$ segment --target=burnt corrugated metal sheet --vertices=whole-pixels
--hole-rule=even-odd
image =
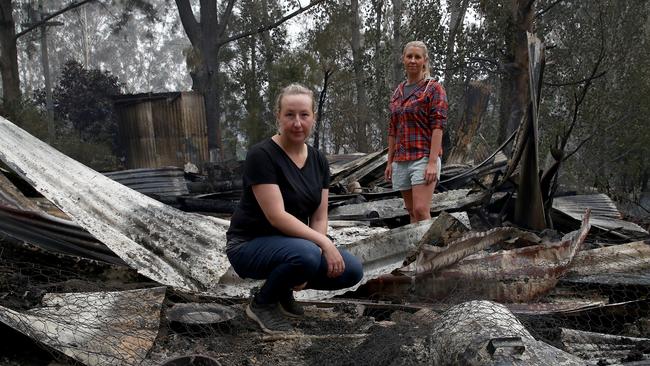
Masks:
[[[119,115],[120,139],[126,154],[126,164],[128,168],[155,168],[167,166],[183,167],[188,162],[200,167],[208,160],[207,133],[203,100],[202,95],[192,92],[144,94],[120,96],[115,98],[115,107]]]
[[[0,233],[15,239],[29,243],[47,250],[89,258],[115,264],[126,264],[102,243],[84,229],[71,221],[62,219],[40,212],[32,212],[0,205]]]
[[[212,217],[182,212],[124,186],[68,157],[34,137],[0,116],[0,159],[48,199],[140,273],[162,284],[190,290],[209,290],[215,287],[222,275],[228,270],[229,264],[225,251],[227,221]]]
[[[167,167],[154,169],[147,169],[145,168],[103,173],[108,177],[120,183],[141,193],[149,195],[174,196],[185,195],[189,193],[183,170],[176,167],[171,166]]]
[[[619,230],[634,234],[648,235],[647,231],[638,225],[628,221],[624,221],[614,202],[606,194],[594,194],[592,195],[583,195],[556,197],[553,201],[553,209],[567,215],[576,220],[581,220],[586,209],[590,209],[592,213],[592,217],[590,221],[593,226],[605,230],[617,231]]]

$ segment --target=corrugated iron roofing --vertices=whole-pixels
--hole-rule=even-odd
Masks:
[[[184,195],[189,193],[183,170],[172,166],[162,168],[154,169],[145,168],[103,173],[108,177],[120,183],[141,193],[150,195],[153,194],[164,196],[173,196]]]
[[[203,98],[201,94],[192,92],[181,92],[178,93],[142,94],[121,96],[114,98],[116,110],[119,116],[120,141],[126,154],[126,164],[128,168],[155,168],[167,166],[183,167],[187,162],[192,163],[199,167],[208,160],[207,135]]]
[[[84,229],[73,222],[42,213],[23,210],[0,205],[0,232],[15,239],[29,243],[48,250],[99,260],[110,263],[124,265],[124,262],[102,243]]]
[[[648,235],[647,231],[638,225],[631,222],[621,220],[622,216],[615,204],[606,194],[593,194],[591,195],[582,195],[555,197],[553,200],[553,209],[563,213],[577,220],[581,220],[587,208],[591,209],[591,222],[593,226],[606,230],[621,230],[637,234]]]

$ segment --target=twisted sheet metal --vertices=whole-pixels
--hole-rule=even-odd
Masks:
[[[230,266],[224,252],[227,221],[205,216],[180,211],[139,193],[120,184],[68,157],[6,120],[0,117],[0,159],[81,226],[106,245],[129,265],[140,273],[162,284],[197,291],[209,291]]]
[[[141,193],[149,195],[153,194],[171,196],[185,195],[189,193],[185,179],[183,169],[171,166],[169,167],[133,169],[113,172],[103,173],[108,177],[120,183]]]

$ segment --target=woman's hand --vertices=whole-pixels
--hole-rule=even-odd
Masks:
[[[387,182],[390,182],[392,179],[392,163],[388,162],[384,173],[384,177]]]
[[[322,247],[322,252],[327,262],[328,268],[327,276],[331,278],[335,278],[339,276],[344,272],[345,268],[345,263],[340,253],[331,241],[329,244]]]
[[[425,180],[427,185],[431,184],[439,179],[438,174],[437,159],[430,159],[427,164],[425,170]]]

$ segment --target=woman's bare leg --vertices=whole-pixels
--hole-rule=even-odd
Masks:
[[[410,190],[405,190],[401,191],[402,196],[404,200],[405,207],[409,214],[411,224],[417,221],[416,218],[414,211],[413,197],[413,193],[412,189],[408,189]]]
[[[412,210],[413,214],[411,217],[411,222],[415,222],[430,219],[431,217],[430,213],[432,196],[436,185],[437,181],[435,181],[430,184],[426,184],[416,185],[412,187],[411,201],[412,203]],[[413,216],[416,218],[413,221]]]

